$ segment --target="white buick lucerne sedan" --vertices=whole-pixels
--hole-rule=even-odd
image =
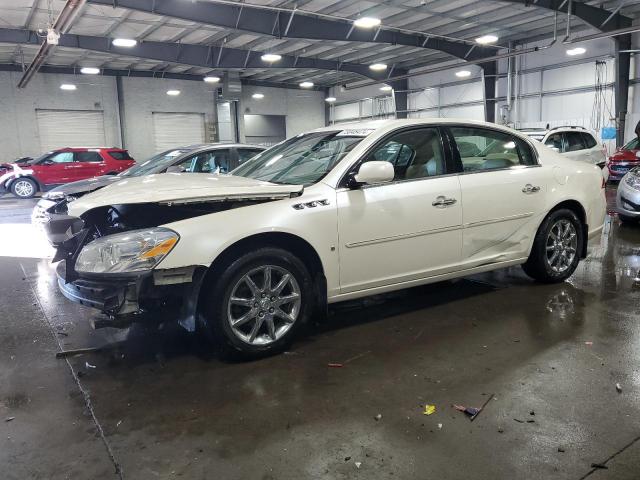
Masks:
[[[605,213],[603,180],[599,167],[569,160],[514,130],[487,123],[438,119],[377,121],[328,127],[295,136],[261,153],[227,175],[169,173],[126,179],[68,203],[64,200],[49,209],[46,228],[51,241],[57,248],[59,287],[67,298],[102,311],[108,324],[116,326],[147,319],[176,319],[188,330],[202,329],[227,352],[253,357],[284,349],[313,313],[323,313],[327,304],[520,264],[528,275],[541,282],[560,282],[570,276],[587,253],[587,243],[601,234]]]

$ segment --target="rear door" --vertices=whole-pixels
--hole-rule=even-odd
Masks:
[[[591,160],[590,153],[586,146],[581,132],[577,131],[565,131],[563,133],[565,144],[565,150],[564,155],[569,158],[581,161],[592,163]]]
[[[101,175],[101,174],[106,173],[106,163],[100,154],[98,150],[79,150],[74,152],[75,156],[74,169],[73,173],[74,175],[74,180],[81,180]]]
[[[591,163],[598,164],[603,164],[606,160],[606,152],[603,146],[595,139],[591,133],[587,132],[582,132],[581,134],[584,142],[587,149],[588,155]]]
[[[538,164],[533,147],[524,140],[501,130],[475,126],[451,126],[448,131],[452,139],[455,154],[461,166],[460,182],[463,213],[463,243],[462,248],[463,268],[472,268],[482,265],[502,262],[523,258],[528,250],[532,235],[538,225],[532,225],[543,208],[546,188],[545,169]]]

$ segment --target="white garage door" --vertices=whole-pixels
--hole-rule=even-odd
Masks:
[[[81,147],[85,146],[94,147],[105,146],[104,117],[102,111],[53,110],[36,109],[36,113],[38,129],[40,140],[40,150],[44,152],[63,147]]]
[[[159,152],[176,147],[204,143],[204,114],[198,113],[177,113],[153,112],[153,122],[155,151]]]

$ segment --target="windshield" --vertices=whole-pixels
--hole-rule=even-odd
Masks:
[[[333,131],[335,132],[321,132],[299,135],[267,150],[249,160],[231,172],[232,175],[246,177],[274,183],[311,185],[323,178],[332,168],[365,137],[359,136],[352,136]]]
[[[173,164],[178,156],[191,151],[186,149],[173,149],[158,154],[141,163],[135,165],[118,175],[124,177],[136,177],[156,173],[160,173]]]
[[[635,150],[639,149],[639,139],[636,137],[621,148],[624,150]]]

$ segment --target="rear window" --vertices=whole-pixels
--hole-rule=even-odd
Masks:
[[[584,144],[585,142],[586,148],[592,148],[596,146],[597,142],[591,134],[582,132],[584,133],[582,133]]]
[[[115,159],[118,160],[135,160],[129,155],[128,151],[109,151],[109,155]]]
[[[102,162],[103,160],[99,153],[95,151],[87,151],[83,152],[75,152],[75,162]]]

